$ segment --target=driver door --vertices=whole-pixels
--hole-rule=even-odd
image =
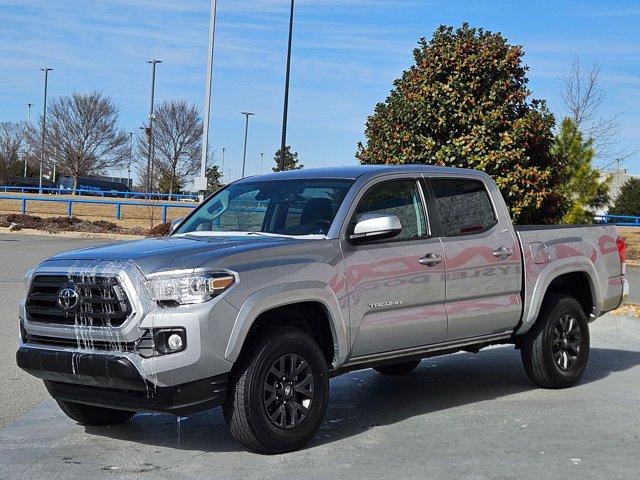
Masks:
[[[392,214],[397,216],[402,225],[402,231],[395,238],[356,245],[346,240],[342,243],[350,294],[350,313],[353,343],[351,356],[355,357],[421,346],[444,341],[447,331],[447,319],[445,309],[444,254],[441,239],[431,237],[422,188],[414,177],[401,177],[375,183],[363,189],[363,193],[355,203],[357,207],[352,211],[347,236],[351,233],[360,216],[367,214]],[[440,260],[426,266],[419,261],[428,255]]]

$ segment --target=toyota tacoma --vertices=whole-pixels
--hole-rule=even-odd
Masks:
[[[542,388],[569,388],[581,379],[589,356],[589,322],[621,305],[629,291],[625,275],[625,245],[614,226],[513,226],[497,186],[487,174],[471,170],[412,165],[408,166],[365,166],[280,172],[237,180],[209,197],[186,218],[175,222],[168,237],[124,242],[56,254],[26,274],[27,293],[19,308],[20,340],[16,363],[24,370],[41,379],[66,416],[84,425],[108,425],[124,422],[140,411],[184,415],[221,406],[232,436],[251,450],[270,454],[300,449],[315,435],[324,417],[329,395],[329,378],[353,370],[372,368],[385,375],[408,374],[425,358],[463,351],[476,352],[491,345],[510,344],[519,349],[527,376]]]

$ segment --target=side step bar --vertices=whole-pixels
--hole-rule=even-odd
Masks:
[[[508,344],[513,343],[513,331],[509,331],[498,334],[495,334],[454,341],[429,345],[356,357],[351,359],[336,369],[330,371],[330,376],[336,376],[349,371],[369,368],[374,366],[397,363],[410,360],[419,359],[455,353],[462,350],[477,351],[488,346],[500,344]]]

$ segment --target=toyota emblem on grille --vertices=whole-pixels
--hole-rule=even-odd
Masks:
[[[78,305],[79,299],[79,294],[74,288],[66,287],[60,290],[58,294],[58,303],[61,308],[66,311],[73,310]]]

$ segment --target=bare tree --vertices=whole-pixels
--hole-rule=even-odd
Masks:
[[[21,155],[26,154],[23,150],[25,137],[24,124],[15,122],[0,122],[0,182],[5,185],[9,177],[20,175],[22,170]]]
[[[165,101],[155,110],[154,125],[152,136],[153,148],[153,184],[157,185],[161,177],[169,179],[167,193],[173,194],[177,186],[185,183],[187,179],[198,171],[200,165],[203,125],[198,108],[182,100]],[[140,167],[140,175],[142,179],[147,179],[146,162],[150,137],[147,131],[141,131],[137,140],[137,148]]]
[[[586,67],[581,64],[580,58],[576,56],[572,62],[569,72],[562,76],[563,84],[562,98],[569,116],[583,133],[586,138],[591,138],[596,155],[601,161],[609,161],[613,159],[627,158],[634,153],[615,149],[615,136],[619,129],[623,112],[606,115],[602,112],[606,98],[605,92],[600,83],[601,67],[598,62]]]
[[[74,177],[74,188],[77,188],[78,178],[87,175],[106,174],[108,169],[121,167],[128,158],[128,134],[117,127],[119,111],[111,99],[98,92],[87,94],[76,93],[53,100],[48,111],[45,141],[45,157],[49,162],[57,167],[59,172]],[[41,153],[40,140],[42,131],[32,131],[30,144],[35,151]],[[38,125],[42,124],[41,118]]]

